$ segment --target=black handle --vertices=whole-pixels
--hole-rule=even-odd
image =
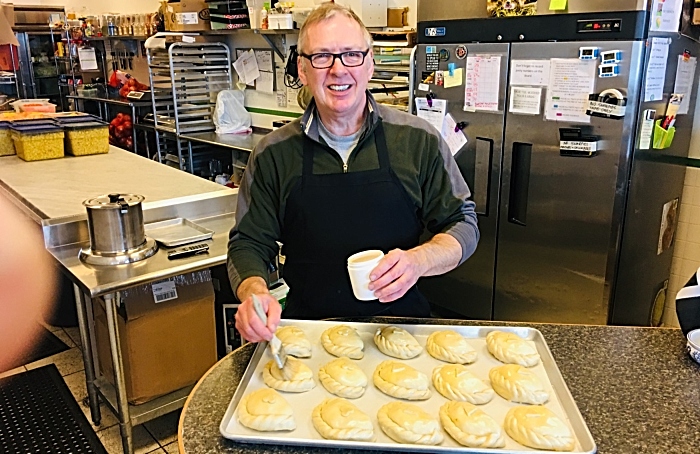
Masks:
[[[475,210],[478,215],[488,216],[489,212],[490,198],[491,171],[492,165],[494,141],[491,139],[476,137],[476,150],[474,170],[473,199],[476,205]]]
[[[510,185],[508,216],[508,221],[517,225],[526,226],[528,196],[532,148],[532,144],[514,142],[513,146]]]

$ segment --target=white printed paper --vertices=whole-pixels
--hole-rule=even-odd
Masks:
[[[644,111],[644,116],[642,121],[642,125],[640,129],[640,138],[639,149],[644,150],[648,150],[650,147],[653,133],[655,117],[656,111],[652,109],[648,109]]]
[[[645,102],[662,100],[663,96],[670,40],[669,38],[651,38],[651,48],[649,62],[647,69],[644,91],[644,100]]]
[[[272,50],[255,50],[254,52],[259,70],[262,71],[273,72],[273,65]]]
[[[78,49],[78,54],[81,70],[85,71],[92,70],[98,70],[98,67],[95,50],[94,48],[87,48],[83,47]]]
[[[681,14],[683,6],[683,0],[654,0],[651,11],[650,31],[659,32],[678,32],[680,23]]]
[[[167,301],[178,298],[175,282],[169,279],[167,280],[152,283],[152,291],[154,298],[155,303],[159,303]]]
[[[260,75],[256,81],[256,90],[261,92],[273,94],[274,90],[274,79],[273,72],[260,71]]]
[[[482,110],[489,111],[499,111],[499,105],[500,73],[501,59],[501,55],[475,55],[467,58],[464,111]]]
[[[246,84],[250,84],[261,75],[257,63],[254,52],[251,50],[242,53],[238,59],[233,64],[233,65],[241,81]]]
[[[513,86],[511,89],[509,112],[517,114],[539,115],[541,111],[541,101],[542,87],[517,87]]]
[[[448,113],[445,115],[441,131],[441,135],[448,145],[453,156],[457,154],[463,146],[467,144],[468,140],[461,129],[457,128],[457,124],[452,115]]]
[[[421,91],[429,91],[430,89],[429,84],[421,83],[418,86],[418,90]]]
[[[187,12],[185,13],[176,13],[176,23],[184,25],[198,25],[198,12]]]
[[[447,108],[447,101],[443,99],[433,99],[431,105],[428,102],[427,98],[416,98],[415,100],[417,116],[426,120],[439,131],[442,131],[442,128]]]
[[[517,85],[542,86],[547,86],[549,82],[550,70],[550,60],[512,60],[511,78],[510,85]]]
[[[690,57],[686,59],[681,55],[678,58],[678,63],[674,87],[673,93],[684,95],[677,115],[683,115],[688,114],[693,85],[697,63],[697,57]]]
[[[590,116],[586,115],[589,95],[594,92],[596,77],[596,70],[597,62],[593,60],[582,60],[576,59],[551,59],[549,85],[546,96],[545,111],[545,118],[548,120],[568,122],[590,123]]]

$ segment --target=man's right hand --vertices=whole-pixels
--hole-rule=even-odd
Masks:
[[[236,313],[236,328],[243,338],[250,342],[259,342],[263,340],[270,340],[280,321],[281,317],[281,307],[278,301],[269,293],[266,283],[262,278],[256,277],[252,277],[243,281],[239,286],[237,290],[237,295],[242,302]],[[252,295],[255,294],[260,300],[268,318],[266,326],[257,315],[253,306]]]

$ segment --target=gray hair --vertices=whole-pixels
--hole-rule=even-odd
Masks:
[[[300,30],[298,41],[298,45],[299,53],[305,53],[307,45],[306,41],[308,28],[314,24],[324,21],[338,15],[342,15],[355,21],[361,28],[369,50],[372,46],[372,37],[360,18],[356,13],[346,6],[331,2],[325,2],[311,12],[305,21]]]

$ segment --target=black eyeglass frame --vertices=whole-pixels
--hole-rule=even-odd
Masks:
[[[352,50],[339,53],[322,52],[310,54],[300,53],[299,55],[309,60],[313,68],[318,69],[327,69],[332,67],[335,63],[338,58],[345,67],[358,67],[363,65],[366,58],[371,49],[364,50],[366,51]],[[343,56],[351,53],[357,53],[362,55],[362,61],[358,64],[354,65],[350,65],[346,64],[343,60]],[[318,55],[329,55],[333,57],[330,64],[326,66],[319,67],[314,65],[313,58]]]

